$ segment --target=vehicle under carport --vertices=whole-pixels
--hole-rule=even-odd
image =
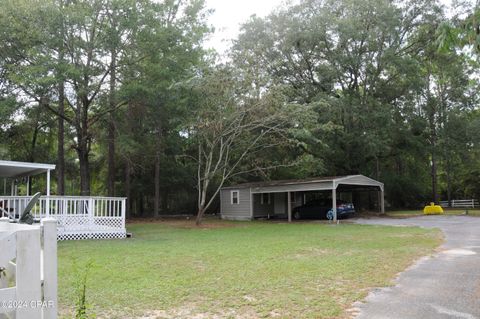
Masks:
[[[328,193],[329,198],[332,200],[333,220],[337,221],[337,210],[336,208],[337,198],[343,194],[353,194],[364,191],[374,191],[378,193],[377,200],[377,207],[380,212],[384,214],[384,184],[380,182],[363,175],[350,175],[346,176],[322,177],[305,179],[272,181],[247,183],[224,187],[220,190],[220,211],[222,219],[235,220],[252,220],[256,218],[269,217],[279,218],[283,217],[291,221],[292,219],[292,209],[306,202],[308,197],[314,194],[323,194]]]

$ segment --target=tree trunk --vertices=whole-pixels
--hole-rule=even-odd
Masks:
[[[65,102],[65,85],[63,72],[59,74],[58,95],[58,121],[57,144],[57,163],[56,167],[57,185],[57,195],[65,195],[65,152],[64,148],[65,130],[64,126]],[[62,65],[64,61],[64,45],[63,40],[65,36],[63,20],[60,30],[59,60],[60,65]],[[60,1],[61,10],[63,10],[63,1]]]
[[[107,188],[108,196],[115,196],[115,127],[114,116],[113,111],[116,105],[116,98],[115,94],[116,82],[116,50],[112,48],[111,52],[110,75],[109,102],[109,106],[111,110],[109,114],[108,133],[108,159]]]
[[[164,189],[162,192],[160,203],[160,207],[162,212],[167,212],[169,209],[169,201],[168,203],[169,195],[168,190]]]
[[[64,90],[64,83],[65,82],[61,81],[58,87],[59,98],[58,105],[58,112],[60,116],[58,116],[58,121],[57,144],[57,164],[56,168],[57,180],[57,195],[65,195],[65,176],[64,137],[64,118],[63,120],[64,112],[65,99]]]
[[[125,196],[127,197],[126,204],[126,217],[127,219],[131,217],[131,202],[132,204],[131,195],[131,165],[129,160],[126,160],[125,165]]]
[[[452,199],[451,196],[451,178],[450,169],[451,168],[447,167],[446,175],[447,181],[447,195],[448,207],[449,207],[453,206],[451,204]]]
[[[91,138],[89,132],[88,114],[90,103],[89,97],[82,93],[78,100],[79,107],[77,107],[76,112],[75,123],[77,143],[75,147],[78,155],[80,170],[80,192],[82,196],[90,196],[90,173],[89,156],[91,145]]]
[[[431,150],[431,172],[432,200],[434,203],[438,203],[437,186],[437,160],[436,155],[438,134],[436,126],[436,121],[437,107],[436,103],[431,96],[430,91],[427,91],[427,98],[426,102],[428,118],[428,123],[430,131],[429,139]],[[431,74],[429,74],[428,79],[428,87],[430,87],[430,80]]]
[[[437,148],[437,132],[435,124],[434,112],[432,111],[430,118],[431,138],[430,136],[431,144],[431,172],[432,194],[432,201],[437,204],[438,203],[437,184],[437,158],[436,154]]]
[[[437,162],[435,148],[435,144],[434,142],[432,146],[431,159],[432,163],[431,164],[431,168],[432,188],[432,198],[433,202],[437,204],[438,203],[437,184]]]
[[[379,181],[380,179],[380,164],[379,157],[377,156],[375,157],[376,165],[376,180]],[[378,204],[378,210],[380,210],[380,205],[382,198],[382,192],[380,191],[376,191],[377,199],[376,203]]]
[[[196,220],[196,225],[199,226],[205,213],[206,207],[205,208],[206,202],[207,189],[208,187],[209,181],[206,179],[203,183],[199,183],[199,191],[198,210]]]
[[[160,199],[160,154],[157,153],[155,157],[155,161],[154,166],[155,166],[154,171],[154,183],[155,187],[154,200],[154,217],[157,218],[159,217]]]
[[[205,211],[204,207],[199,207],[196,218],[196,225],[199,226],[201,225],[202,219],[204,215]]]
[[[79,155],[80,173],[80,190],[81,196],[90,196],[90,175],[89,162],[88,155],[83,152],[79,152],[78,157]]]
[[[107,185],[107,190],[108,196],[115,196],[115,158],[115,128],[114,123],[113,114],[109,114],[108,137],[108,162]]]
[[[376,166],[375,164],[376,179],[379,180],[380,178],[380,164],[379,157],[377,156],[375,156],[375,162]]]
[[[89,154],[89,149],[88,142],[86,137],[81,136],[77,138],[81,141],[79,142],[76,148],[79,160],[80,172],[80,192],[82,196],[90,196],[90,177]]]
[[[32,137],[29,154],[28,157],[28,161],[31,162],[35,162],[36,146],[38,137],[39,129],[38,122],[37,122],[34,128],[33,132]]]

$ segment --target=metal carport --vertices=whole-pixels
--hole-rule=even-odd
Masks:
[[[352,188],[358,187],[359,188],[364,187],[377,188],[380,193],[379,199],[381,212],[384,213],[384,184],[380,182],[363,175],[349,175],[347,176],[322,177],[305,179],[259,182],[247,183],[222,188],[221,199],[221,213],[223,217],[235,219],[234,215],[228,213],[229,207],[241,202],[244,206],[247,203],[243,200],[228,201],[228,192],[237,192],[239,197],[243,191],[249,201],[249,211],[243,213],[249,214],[250,219],[254,219],[253,206],[254,201],[253,194],[272,193],[287,193],[287,213],[289,223],[292,219],[291,192],[327,191],[330,190],[332,199],[332,208],[334,212],[334,221],[337,221],[337,211],[336,207],[337,195],[337,188],[341,185],[347,185]],[[243,211],[238,213],[242,215]],[[242,209],[247,210],[248,208]]]

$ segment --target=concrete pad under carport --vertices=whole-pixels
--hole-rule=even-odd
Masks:
[[[253,219],[288,219],[288,213],[287,208],[289,204],[291,208],[291,218],[295,219],[294,209],[312,201],[319,200],[328,200],[332,203],[332,190],[323,190],[317,191],[314,190],[310,191],[290,192],[290,204],[288,201],[289,192],[265,193],[252,193],[253,207]],[[357,188],[359,187],[348,188],[338,187],[336,190],[336,199],[349,203],[353,203],[357,212],[363,211],[367,211],[371,212],[376,211],[381,212],[381,208],[380,193],[376,187],[367,187]]]

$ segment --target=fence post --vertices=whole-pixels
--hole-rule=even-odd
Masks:
[[[57,305],[57,231],[57,223],[55,219],[51,218],[46,218],[41,221],[43,228],[43,268],[43,300],[47,305],[43,308],[44,314],[43,319],[56,319],[58,306]]]
[[[48,195],[45,197],[46,201],[45,206],[46,214],[43,216],[50,217],[50,195]]]
[[[5,229],[6,231],[6,229],[8,225],[7,225],[10,221],[11,220],[7,217],[0,217],[0,230]]]
[[[122,230],[125,229],[126,213],[126,203],[127,199],[125,198],[123,199],[122,200],[121,216],[122,218]]]
[[[40,233],[39,227],[34,229],[20,230],[16,232],[17,237],[16,278],[17,295],[16,296],[17,301],[21,302],[22,307],[18,307],[16,314],[16,319],[41,319],[42,315],[37,302],[41,302],[41,264],[40,260],[41,256]]]
[[[91,233],[93,229],[94,223],[94,212],[95,208],[94,205],[94,201],[93,197],[90,197],[89,200],[89,208],[88,212],[89,220],[89,236],[91,236]]]
[[[0,220],[0,231],[3,229],[7,229],[9,221],[9,218],[7,217],[1,217]],[[8,282],[6,277],[5,276],[1,276],[0,279],[0,289],[5,288],[8,286]],[[5,266],[6,268],[6,265],[0,265],[1,266]]]

